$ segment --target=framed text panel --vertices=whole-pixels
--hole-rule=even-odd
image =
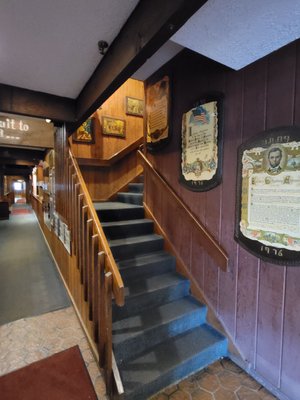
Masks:
[[[283,265],[300,265],[300,127],[280,127],[265,132],[241,145],[238,152],[237,197],[235,239],[249,251],[263,260]]]
[[[207,94],[192,108],[182,115],[182,138],[180,183],[192,191],[206,191],[211,189],[218,185],[221,181],[222,163],[222,153],[223,101],[223,95],[219,93],[217,94]]]
[[[147,140],[147,150],[154,151],[160,149],[166,145],[169,141],[171,132],[170,127],[170,78],[167,76],[166,76],[148,85],[146,89],[146,112],[147,120],[146,124]]]

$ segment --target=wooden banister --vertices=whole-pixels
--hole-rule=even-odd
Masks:
[[[139,149],[138,154],[145,168],[151,171],[152,175],[161,183],[164,189],[168,191],[176,202],[184,212],[187,217],[196,228],[201,237],[201,243],[204,247],[207,252],[210,256],[217,264],[222,270],[227,271],[229,259],[226,253],[216,240],[201,223],[192,213],[174,191],[166,181],[157,171],[143,153]]]
[[[76,160],[73,155],[71,151],[69,151],[69,155],[75,170],[81,190],[84,195],[85,201],[87,206],[88,206],[90,218],[92,218],[95,224],[96,232],[99,237],[101,250],[103,250],[106,255],[106,267],[111,274],[112,272],[113,292],[115,299],[117,305],[122,306],[124,305],[124,285],[118,268],[116,264],[107,241],[106,237],[101,226],[100,222],[87,188]]]
[[[107,159],[91,158],[76,158],[78,163],[78,165],[87,166],[89,166],[110,167],[124,157],[129,154],[140,146],[143,142],[143,137],[141,137],[134,142],[132,143],[128,146],[114,154],[114,155]]]

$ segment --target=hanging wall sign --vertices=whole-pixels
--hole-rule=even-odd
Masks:
[[[216,95],[207,95],[205,98],[198,102],[196,106],[183,114],[182,121],[182,155],[180,177],[180,182],[189,189],[195,191],[207,191],[218,185],[221,181],[222,149],[222,108],[223,96],[220,94]]]
[[[168,76],[166,76],[152,84],[149,85],[146,90],[146,101],[147,123],[147,148],[151,151],[157,150],[168,143],[170,135],[169,117],[170,113],[170,81]]]
[[[248,250],[264,260],[283,265],[300,265],[300,127],[281,127],[264,132],[255,138],[246,142],[240,146],[238,154],[238,179],[237,202],[235,236],[236,240]]]
[[[26,146],[35,147],[54,148],[54,128],[53,123],[47,123],[45,120],[36,118],[19,116],[19,115],[0,113],[0,145],[15,145],[19,147]]]

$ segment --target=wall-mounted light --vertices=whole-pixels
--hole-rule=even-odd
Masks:
[[[46,123],[51,123],[51,119],[45,119]]]

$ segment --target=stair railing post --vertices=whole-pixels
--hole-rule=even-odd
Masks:
[[[111,396],[112,390],[112,273],[108,271],[105,275],[105,337],[105,369],[106,385],[107,391],[109,396]]]

